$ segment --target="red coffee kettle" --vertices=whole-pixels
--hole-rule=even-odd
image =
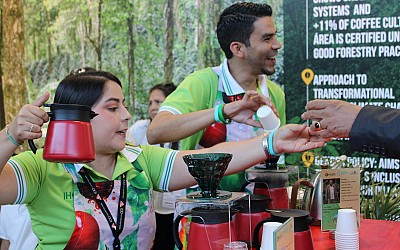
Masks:
[[[228,209],[222,208],[215,206],[199,206],[201,207],[196,207],[191,210],[187,210],[179,214],[176,218],[173,224],[173,236],[176,246],[181,250],[183,246],[178,233],[180,221],[185,215],[191,215],[191,220],[189,229],[188,244],[187,250],[208,250],[223,249],[225,243],[237,240],[236,232],[234,223],[232,220],[232,210],[230,214]]]
[[[255,183],[254,193],[257,194],[261,194],[270,197],[271,199],[270,209],[285,209],[289,208],[289,199],[286,187],[278,187],[268,186],[267,184],[263,183]]]
[[[283,223],[292,216],[294,219],[294,238],[295,250],[314,250],[312,235],[311,230],[309,226],[313,222],[313,218],[310,216],[308,211],[297,209],[279,209],[277,210],[269,210],[271,217],[263,220],[258,223],[255,228],[254,233],[254,241],[256,249],[260,249],[260,242],[259,231],[262,227],[265,222],[274,221]]]
[[[90,125],[90,120],[96,116],[97,114],[93,112],[89,106],[70,104],[43,104],[47,107],[51,107],[49,112],[50,120],[47,131],[43,153],[43,157],[46,161],[67,163],[90,162],[95,159],[95,150],[91,124]],[[36,153],[37,149],[32,140],[28,140],[28,144],[33,152]]]
[[[237,205],[238,212],[236,213],[234,218],[237,235],[237,239],[240,241],[243,241],[247,243],[249,248],[254,246],[253,239],[252,235],[254,231],[257,224],[262,220],[270,217],[269,211],[267,213],[271,199],[266,196],[258,194],[251,194],[240,199],[236,201]],[[262,233],[260,230],[259,237],[261,237]]]

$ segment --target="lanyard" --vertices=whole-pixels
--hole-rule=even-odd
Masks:
[[[125,206],[127,194],[127,188],[126,175],[124,172],[121,176],[121,180],[120,195],[118,204],[118,208],[117,223],[115,223],[113,217],[108,208],[106,204],[99,193],[96,187],[94,182],[88,174],[85,168],[83,168],[78,172],[82,176],[85,183],[90,186],[90,190],[94,196],[96,204],[99,206],[105,217],[113,234],[114,238],[113,246],[114,250],[119,250],[121,249],[119,236],[122,231],[124,226],[125,212]]]

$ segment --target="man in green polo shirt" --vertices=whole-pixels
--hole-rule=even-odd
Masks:
[[[207,128],[216,122],[226,123],[225,141],[238,141],[254,137],[262,131],[256,117],[249,116],[242,119],[237,118],[229,124],[225,119],[235,116],[235,106],[233,102],[239,102],[246,91],[255,91],[269,97],[281,120],[281,125],[286,124],[285,111],[285,99],[284,92],[275,84],[266,77],[275,72],[276,57],[282,45],[276,38],[277,31],[272,16],[272,9],[268,4],[247,3],[235,3],[224,10],[220,17],[217,27],[217,34],[220,47],[224,51],[226,58],[220,66],[207,68],[195,72],[189,75],[163,103],[158,114],[153,120],[147,132],[148,141],[152,144],[164,142],[181,140],[181,150],[197,148]],[[222,189],[230,191],[239,191],[245,182],[244,172],[224,177],[220,185]],[[217,108],[224,104],[221,109],[222,121],[218,116]]]

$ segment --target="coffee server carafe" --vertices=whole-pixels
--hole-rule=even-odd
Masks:
[[[238,211],[235,215],[235,225],[237,234],[237,238],[239,241],[243,241],[248,244],[249,248],[254,246],[253,239],[253,233],[256,226],[261,220],[271,217],[267,210],[269,208],[270,198],[266,196],[257,194],[252,194],[242,198],[237,201],[238,207]],[[260,238],[262,233],[260,232]]]
[[[224,249],[224,243],[237,240],[235,226],[232,220],[232,215],[228,209],[212,206],[202,206],[200,207],[196,207],[191,210],[187,210],[179,214],[175,220],[173,226],[173,235],[175,243],[178,249],[182,249],[183,246],[178,233],[180,221],[184,216],[189,215],[191,216],[190,228],[188,238],[188,250],[207,250]]]
[[[280,209],[278,210],[270,210],[271,218],[264,219],[258,223],[255,229],[254,234],[254,240],[256,248],[259,249],[260,243],[259,231],[262,227],[265,222],[273,221],[283,223],[291,217],[295,218],[294,219],[294,238],[295,250],[314,250],[312,235],[310,227],[309,227],[313,220],[309,215],[308,211],[296,209]]]
[[[95,150],[91,125],[90,120],[98,114],[93,112],[89,106],[70,104],[45,104],[45,106],[50,107],[50,112],[48,112],[50,119],[49,125],[47,131],[43,153],[43,158],[48,161],[68,163],[85,162],[92,162],[95,158]],[[27,141],[32,150],[35,154],[37,149],[32,140]]]

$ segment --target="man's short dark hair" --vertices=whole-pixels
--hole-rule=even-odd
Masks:
[[[232,5],[228,7],[221,13],[220,17],[222,17],[228,15],[242,14],[255,16],[257,17],[272,16],[272,10],[271,6],[267,4],[263,4],[248,2],[240,2]]]
[[[239,42],[245,44],[246,47],[250,46],[249,40],[250,36],[254,30],[253,24],[258,18],[268,16],[272,16],[272,8],[267,4],[262,4],[247,2],[243,2],[239,3],[236,3],[228,7],[224,10],[220,16],[219,21],[217,25],[217,35],[219,43],[221,48],[224,52],[227,59],[230,59],[233,55],[230,49],[230,44],[233,42]]]

